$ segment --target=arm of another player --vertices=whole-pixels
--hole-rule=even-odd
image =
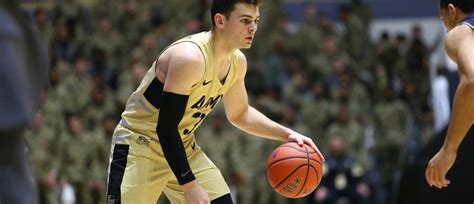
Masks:
[[[224,100],[225,112],[228,119],[233,125],[251,134],[270,139],[292,142],[296,142],[300,145],[307,144],[317,151],[321,156],[324,159],[319,150],[311,138],[302,135],[273,121],[248,104],[248,98],[244,80],[247,67],[247,63],[244,55],[240,52],[240,58],[238,79],[224,96]]]
[[[474,58],[472,58],[474,40],[472,36],[472,30],[466,26],[458,26],[447,34],[445,41],[448,55],[458,64],[460,77],[460,82],[457,88],[453,103],[451,120],[449,124],[446,138],[443,145],[437,154],[431,159],[425,172],[426,179],[430,186],[434,186],[440,189],[447,186],[450,181],[446,179],[446,174],[455,162],[458,148],[472,124],[474,120],[474,106],[471,105],[474,101]]]
[[[208,194],[198,183],[189,165],[184,147],[182,143],[181,137],[178,131],[178,126],[183,116],[192,86],[200,80],[204,73],[204,59],[198,48],[194,45],[189,43],[182,43],[169,48],[162,56],[168,55],[169,61],[166,69],[157,69],[157,76],[164,78],[166,76],[163,89],[162,100],[160,106],[160,114],[157,126],[157,132],[160,140],[164,155],[169,165],[176,177],[179,183],[183,187],[186,203],[210,203]]]

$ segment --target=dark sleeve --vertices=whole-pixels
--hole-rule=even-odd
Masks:
[[[183,185],[196,179],[189,165],[181,137],[178,131],[178,125],[182,119],[189,96],[187,95],[181,95],[163,91],[161,100],[159,117],[156,130],[159,138],[164,155],[169,165],[177,179],[179,184]]]

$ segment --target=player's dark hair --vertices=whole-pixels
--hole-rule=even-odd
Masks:
[[[440,8],[445,9],[447,9],[449,4],[452,4],[466,14],[473,13],[474,11],[474,1],[470,0],[440,0]]]
[[[215,22],[214,17],[217,13],[220,13],[224,15],[225,15],[227,19],[230,15],[230,14],[234,9],[235,4],[240,3],[246,3],[248,4],[259,5],[260,0],[212,0],[211,11],[211,16],[212,24],[213,28],[215,26]]]

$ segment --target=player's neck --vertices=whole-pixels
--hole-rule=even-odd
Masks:
[[[473,14],[466,14],[462,13],[459,17],[459,22],[460,22],[466,19],[466,18],[471,16]]]
[[[223,62],[228,60],[232,54],[236,49],[229,44],[225,38],[218,33],[212,30],[211,35],[211,48],[213,53],[214,59],[215,57],[216,62]]]

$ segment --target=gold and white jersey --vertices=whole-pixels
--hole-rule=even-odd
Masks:
[[[171,44],[168,48],[179,43],[187,42],[196,44],[200,49],[205,61],[205,71],[203,76],[200,81],[192,86],[184,115],[178,126],[178,130],[183,140],[188,139],[187,136],[192,135],[195,129],[202,123],[205,118],[213,109],[237,79],[237,72],[239,61],[239,49],[232,53],[230,67],[226,77],[224,83],[219,80],[210,43],[210,32],[201,32],[181,39]],[[160,101],[163,89],[163,84],[157,79],[155,70],[156,64],[156,60],[147,72],[141,83],[135,92],[133,92],[127,102],[125,110],[122,114],[120,125],[137,132],[157,139],[156,132],[157,121],[159,117]]]

